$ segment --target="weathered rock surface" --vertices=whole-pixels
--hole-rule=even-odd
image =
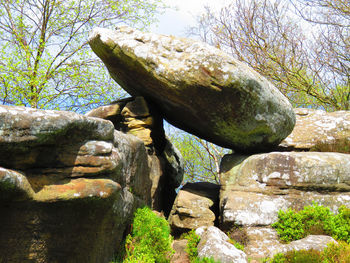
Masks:
[[[153,147],[158,151],[162,151],[165,143],[165,136],[163,126],[163,120],[160,115],[143,99],[145,98],[139,96],[135,98],[129,98],[114,102],[110,105],[102,106],[92,110],[85,115],[91,117],[96,117],[112,121],[115,129],[125,133],[134,135],[143,141],[146,147],[150,149]]]
[[[331,242],[336,242],[333,238],[329,236],[319,235],[310,235],[300,240],[289,242],[291,243],[285,244],[280,242],[278,236],[277,232],[273,229],[266,227],[247,227],[246,229],[249,242],[245,247],[245,252],[249,258],[258,260],[263,258],[270,257],[272,258],[275,254],[280,253],[285,253],[292,250],[309,250],[313,249],[316,250],[321,251]]]
[[[187,183],[178,193],[168,220],[172,230],[175,235],[203,226],[213,226],[218,214],[218,208],[219,186],[211,183]]]
[[[141,32],[128,27],[120,27],[115,30],[96,28],[90,33],[89,42],[91,47],[106,65],[112,77],[128,92],[134,96],[144,96],[146,100],[152,102],[170,123],[180,128],[221,146],[247,152],[267,150],[281,142],[293,129],[295,122],[295,115],[289,102],[271,83],[250,68],[219,50],[204,43],[192,40]]]
[[[216,227],[211,226],[209,227],[201,227],[196,230],[196,234],[201,237],[200,241],[197,247],[198,251],[198,257],[201,258],[205,257],[212,258],[223,263],[233,263],[231,262],[240,263],[248,263],[246,254],[242,251],[238,249],[232,244],[228,242],[229,238],[226,234]]]
[[[188,241],[187,239],[181,239],[179,240],[174,240],[172,247],[173,248],[175,252],[172,257],[170,261],[170,263],[190,263],[190,260],[188,255],[186,251],[186,249]]]
[[[323,235],[310,235],[300,240],[293,241],[288,244],[281,246],[272,252],[273,255],[279,253],[285,253],[289,251],[296,250],[296,251],[303,250],[309,250],[313,249],[316,250],[321,251],[325,249],[329,243],[333,242],[337,243],[336,242],[332,237]]]
[[[347,205],[350,199],[350,155],[341,153],[299,152],[272,152],[270,153],[253,155],[249,157],[240,155],[226,155],[223,159],[221,165],[221,182],[222,186],[220,194],[221,224],[229,228],[235,224],[247,226],[269,225],[277,220],[278,209],[292,208],[298,210],[307,205],[311,205],[313,200],[322,205],[330,207],[335,213],[340,205]]]
[[[298,108],[294,110],[296,114],[296,124],[292,132],[280,145],[281,148],[285,148],[289,150],[309,150],[323,152],[339,152],[350,153],[350,111],[339,111],[327,113],[326,111],[301,108]]]
[[[128,98],[114,102],[110,105],[100,107],[89,112],[85,115],[92,117],[96,117],[112,121],[115,129],[125,133],[134,135],[143,141],[147,150],[148,156],[148,164],[150,168],[150,178],[152,182],[151,191],[151,196],[152,208],[159,211],[163,210],[167,216],[170,211],[176,195],[175,189],[181,184],[183,178],[184,166],[181,154],[171,143],[166,137],[163,128],[163,120],[159,113],[155,110],[154,106],[146,101],[143,97],[138,97],[134,98]]]
[[[150,171],[147,152],[142,141],[136,137],[116,131],[110,121],[83,116],[72,112],[46,111],[20,107],[0,106],[0,215],[0,262],[109,262],[120,244],[135,208],[143,204],[150,205],[152,201]]]

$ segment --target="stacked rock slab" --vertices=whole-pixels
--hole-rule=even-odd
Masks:
[[[178,193],[168,220],[174,235],[178,235],[193,229],[204,226],[214,226],[219,213],[218,209],[219,205],[219,194],[220,186],[218,185],[206,182],[199,182],[195,183],[186,183]]]
[[[146,150],[142,141],[135,137],[116,131],[110,121],[88,117],[71,112],[47,111],[21,107],[0,106],[0,113],[0,262],[109,262],[120,245],[125,231],[129,224],[135,208],[145,204],[151,205],[151,182]]]
[[[150,178],[152,182],[151,193],[151,205],[153,209],[164,212],[167,216],[170,211],[176,195],[175,189],[181,184],[183,176],[183,162],[182,157],[178,150],[166,138],[163,127],[163,120],[152,104],[148,103],[144,98],[139,96],[135,98],[129,98],[117,101],[105,106],[100,107],[89,112],[85,115],[92,117],[96,117],[113,121],[114,128],[124,133],[134,135],[143,141],[148,153],[148,161],[150,169]]]
[[[250,152],[264,151],[278,145],[293,129],[295,122],[295,116],[289,101],[267,80],[250,68],[219,50],[204,43],[188,39],[145,33],[126,27],[121,27],[114,30],[96,28],[90,34],[89,43],[93,50],[102,60],[106,65],[112,77],[128,92],[134,96],[143,96],[147,101],[152,102],[170,123],[182,129],[221,146],[239,151]]]
[[[297,124],[291,134],[284,140],[279,149],[283,149],[283,152],[273,152],[251,155],[245,155],[233,154],[224,156],[221,163],[220,216],[222,228],[229,229],[236,225],[240,225],[247,229],[255,228],[251,233],[251,240],[255,240],[254,233],[264,233],[277,234],[269,226],[276,221],[279,209],[286,210],[290,208],[298,210],[315,202],[328,207],[335,213],[341,205],[349,206],[350,196],[350,151],[348,142],[350,135],[350,113],[345,111],[329,113],[306,109],[296,109],[297,117]],[[254,244],[248,244],[248,253],[254,253]],[[261,257],[268,256],[271,251],[260,251]],[[276,244],[280,245],[278,240],[272,240]],[[289,153],[287,149],[295,150]]]

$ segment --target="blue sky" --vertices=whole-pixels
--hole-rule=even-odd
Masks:
[[[186,37],[185,31],[187,27],[194,26],[195,24],[195,17],[200,14],[204,12],[204,6],[208,5],[209,6],[214,9],[218,9],[230,0],[163,0],[168,5],[177,8],[167,10],[164,15],[159,16],[159,21],[158,25],[152,26],[150,30],[155,33],[185,37]]]

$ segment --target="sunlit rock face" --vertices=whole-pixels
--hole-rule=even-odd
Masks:
[[[315,202],[328,207],[335,212],[342,205],[348,205],[350,198],[350,154],[323,152],[272,152],[248,156],[228,155],[224,156],[221,165],[221,183],[220,202],[222,226],[229,228],[235,225],[252,226],[266,226],[276,222],[279,209],[285,210],[291,208],[298,210]]]
[[[187,39],[141,32],[128,27],[121,27],[114,30],[96,28],[90,33],[89,42],[93,50],[102,60],[106,65],[112,77],[128,92],[135,97],[141,95],[153,103],[170,123],[193,134],[224,147],[247,152],[265,151],[278,144],[292,131],[295,123],[295,115],[289,102],[272,84],[252,69],[221,51],[204,43]]]
[[[0,106],[0,261],[9,262],[108,262],[113,258],[132,219],[133,211],[143,204],[151,205],[152,199],[151,191],[152,185],[147,153],[143,142],[136,137],[115,130],[113,124],[106,120],[84,116],[71,112],[47,111],[21,107]]]

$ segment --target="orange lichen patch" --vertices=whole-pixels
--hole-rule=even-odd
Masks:
[[[46,186],[33,197],[37,201],[44,202],[67,201],[76,199],[93,198],[103,199],[111,196],[120,190],[121,186],[117,183],[111,180],[107,179],[90,179],[78,178],[80,179],[71,180],[69,183],[60,185],[50,185]]]

